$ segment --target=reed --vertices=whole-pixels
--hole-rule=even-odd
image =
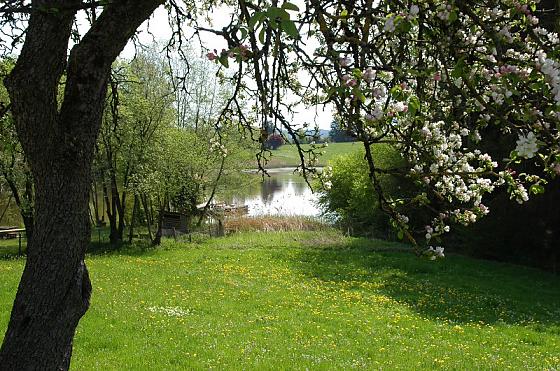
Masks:
[[[321,231],[330,227],[318,219],[313,217],[299,216],[260,216],[256,217],[242,216],[235,216],[226,219],[224,225],[226,233],[245,232],[249,232],[256,231],[265,232],[280,231],[284,232],[295,231]]]

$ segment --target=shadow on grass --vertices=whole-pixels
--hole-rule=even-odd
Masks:
[[[149,240],[134,240],[132,243],[122,242],[116,244],[112,244],[108,242],[91,242],[86,252],[87,255],[94,256],[106,255],[125,256],[136,256],[151,255],[155,253],[157,249],[157,246],[153,246]]]
[[[423,317],[459,323],[466,323],[531,325],[540,330],[560,334],[560,278],[548,273],[525,267],[471,259],[458,256],[451,256],[439,261],[430,261],[403,250],[402,245],[381,241],[354,239],[350,242],[330,246],[313,244],[308,248],[302,249],[292,265],[306,275],[328,282],[341,283],[346,280],[346,285],[356,290],[366,290],[361,283],[366,282],[375,283],[375,291],[406,305]]]
[[[111,254],[112,255],[121,255],[134,256],[149,255],[154,254],[157,248],[151,245],[150,241],[144,240],[136,240],[131,243],[123,242],[116,244],[112,244],[108,242],[100,242],[92,241],[86,251],[87,255],[95,256]],[[22,245],[22,255],[18,254],[18,245],[5,244],[0,245],[0,260],[6,260],[25,259],[26,250],[26,246]]]

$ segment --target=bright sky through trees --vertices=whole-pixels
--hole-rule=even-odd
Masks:
[[[138,34],[138,39],[141,43],[146,45],[156,42],[165,42],[171,38],[171,29],[169,24],[167,11],[161,6],[148,21],[143,24]],[[307,122],[312,129],[317,124],[320,129],[330,129],[333,116],[330,108],[323,109],[322,106],[306,109],[302,105],[294,116],[294,124],[299,126]],[[220,7],[220,9],[213,11],[210,15],[213,24],[202,24],[206,27],[216,29],[220,29],[229,23],[231,13],[229,12],[227,7]],[[216,49],[219,51],[223,48],[227,48],[227,44],[224,39],[209,32],[200,32],[201,40],[204,47],[210,50]],[[121,57],[129,59],[135,56],[135,47],[131,40],[121,55]],[[199,40],[195,37],[192,42],[193,47],[199,49]],[[295,99],[294,95],[290,94],[285,97],[289,100]],[[301,78],[303,82],[308,79],[303,73]],[[201,51],[201,55],[207,54],[205,51]]]

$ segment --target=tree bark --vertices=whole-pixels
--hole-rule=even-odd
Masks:
[[[78,44],[74,46],[67,61],[67,52],[75,11],[67,10],[48,12],[38,9],[61,4],[56,0],[34,0],[26,32],[26,39],[15,67],[5,82],[12,102],[12,110],[18,135],[30,164],[35,183],[35,210],[34,235],[28,246],[28,257],[16,296],[7,330],[0,352],[1,370],[69,369],[73,338],[77,324],[89,307],[91,285],[84,261],[85,251],[91,238],[88,204],[94,144],[99,131],[110,66],[138,27],[164,0],[123,0],[110,2]],[[59,81],[67,64],[67,75],[64,96],[60,109],[57,100]],[[80,0],[65,1],[65,6],[80,5]]]
[[[139,199],[137,194],[134,195],[134,200],[131,218],[130,223],[129,233],[128,242],[132,243],[133,238],[134,234],[134,228],[137,217],[137,211],[139,207]]]
[[[148,209],[148,205],[147,196],[144,194],[140,195],[144,211],[145,218],[148,231],[149,239],[153,240],[151,227],[152,225],[152,217],[149,207]]]

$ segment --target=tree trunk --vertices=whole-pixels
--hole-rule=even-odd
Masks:
[[[88,209],[89,169],[54,158],[53,163],[58,163],[57,169],[50,168],[51,175],[47,177],[42,174],[36,178],[36,209],[35,234],[28,244],[26,266],[19,286],[10,321],[0,356],[0,361],[3,369],[31,369],[40,365],[46,369],[68,368],[72,347],[72,341],[77,323],[88,308],[91,288],[87,270],[83,260],[85,249],[89,242],[90,232]],[[74,167],[73,171],[66,170]]]
[[[149,239],[152,240],[152,233],[151,226],[152,224],[150,210],[148,207],[147,197],[145,194],[140,196],[144,210],[144,212],[148,233]]]
[[[34,225],[34,219],[33,215],[26,215],[24,216],[23,217],[23,222],[26,230],[25,235],[26,233],[27,246],[27,250],[31,241],[33,237]]]
[[[139,201],[137,193],[136,195],[135,193],[134,198],[132,213],[130,223],[129,234],[128,243],[132,243],[133,238],[134,234],[134,229],[135,223],[137,216],[137,211],[139,207]]]
[[[95,223],[96,226],[101,226],[101,222],[99,210],[99,206],[97,196],[97,189],[95,180],[94,179],[91,193],[92,195],[92,201],[94,209],[94,213]]]
[[[158,215],[158,219],[157,230],[154,238],[152,241],[152,245],[154,246],[158,246],[161,244],[162,232],[163,212],[163,208],[160,208]]]
[[[35,183],[35,219],[33,237],[28,246],[28,257],[15,299],[5,337],[0,352],[0,369],[5,370],[64,370],[69,368],[74,334],[78,322],[88,309],[91,290],[91,286],[84,260],[85,252],[90,240],[89,195],[94,145],[100,126],[110,66],[138,27],[164,0],[122,0],[109,3],[67,58],[67,52],[76,10],[69,10],[73,5],[80,6],[81,0],[64,1],[65,9],[59,9],[59,0],[33,0],[30,5],[35,9],[30,12],[25,41],[15,67],[5,82],[12,104],[12,111],[18,135],[28,159]],[[66,66],[67,74],[63,101],[60,105],[57,99],[60,80]],[[54,12],[40,10],[52,6],[58,10]]]
[[[104,179],[103,187],[103,191],[106,208],[106,213],[108,217],[110,233],[109,234],[110,244],[115,245],[118,239],[117,230],[116,214],[114,198],[113,196],[109,197],[109,194]]]

